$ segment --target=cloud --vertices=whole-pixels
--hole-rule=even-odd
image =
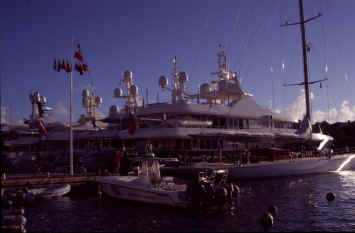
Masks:
[[[283,109],[277,109],[273,111],[275,111],[294,121],[302,120],[306,112],[305,104],[306,106],[305,97],[305,93],[304,89],[301,89],[300,93],[295,100],[290,105]],[[313,93],[311,91],[310,96],[310,98],[313,99],[314,97]]]
[[[332,108],[328,111],[316,110],[312,112],[312,122],[318,122],[327,121],[330,123],[340,122],[353,121],[355,120],[355,105],[351,105],[348,100],[344,100],[337,110],[337,108]],[[304,89],[302,89],[299,94],[294,101],[290,105],[283,109],[274,109],[275,112],[277,112],[294,121],[302,120],[306,112],[305,105]],[[315,98],[314,97],[313,93],[311,93],[311,99]]]
[[[7,116],[7,108],[3,106],[2,105],[0,109],[1,111],[1,124],[6,124],[7,122],[8,117]]]
[[[1,124],[21,124],[23,123],[23,119],[21,119],[19,112],[13,111],[7,107],[6,106],[2,106],[0,107],[1,115]]]
[[[49,111],[49,116],[54,119],[59,120],[66,120],[68,115],[68,110],[64,103],[62,101],[58,101],[55,106],[53,110],[50,113]]]

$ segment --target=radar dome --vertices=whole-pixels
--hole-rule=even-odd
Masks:
[[[34,95],[34,99],[36,102],[40,102],[40,96],[39,92],[35,92]]]
[[[109,110],[109,114],[112,115],[118,114],[119,112],[119,107],[115,105],[112,105]]]
[[[163,76],[160,76],[159,81],[159,86],[160,84],[161,88],[164,88],[168,86],[168,81],[167,77]]]
[[[47,100],[46,102],[46,97],[45,96],[41,96],[40,98],[40,102],[43,104],[46,104]]]
[[[114,97],[118,98],[122,96],[123,96],[123,90],[120,88],[115,88],[114,91]]]
[[[85,108],[88,108],[89,106],[89,101],[88,97],[83,97],[82,99],[82,103]]]
[[[102,97],[96,96],[95,101],[97,105],[101,105],[103,101],[102,102]]]
[[[89,90],[87,89],[83,89],[82,92],[82,96],[85,97],[89,96]]]
[[[207,95],[211,92],[211,88],[209,84],[207,83],[205,83],[201,85],[200,89],[200,93],[203,95]]]
[[[127,69],[124,73],[124,81],[127,82],[132,82],[133,78],[133,74],[132,71],[128,70]]]
[[[31,95],[30,93],[29,98],[32,104],[33,102],[34,104],[34,97],[32,93]]]
[[[138,87],[136,85],[132,85],[130,88],[130,92],[133,96],[137,96],[138,94]]]
[[[178,75],[179,81],[182,82],[183,82],[183,83],[188,81],[188,74],[187,76],[186,72],[179,72]]]

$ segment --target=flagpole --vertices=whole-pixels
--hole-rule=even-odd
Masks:
[[[72,59],[73,43],[72,34],[71,36],[70,54],[70,91],[70,115],[69,119],[70,129],[70,175],[72,175],[74,174],[73,163],[73,138],[72,121],[72,88],[73,84],[72,79],[72,69],[73,71]]]

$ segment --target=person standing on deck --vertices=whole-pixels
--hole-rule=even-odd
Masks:
[[[128,160],[126,152],[124,147],[123,146],[122,153],[120,160],[120,164],[119,171],[120,175],[128,175],[128,173],[130,166],[130,161]]]
[[[120,151],[116,151],[114,155],[114,159],[113,160],[114,164],[113,173],[116,173],[117,174],[119,170],[120,166]]]

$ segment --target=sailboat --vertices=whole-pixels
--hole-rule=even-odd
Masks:
[[[260,178],[277,177],[295,175],[300,175],[331,172],[332,171],[339,171],[343,169],[351,169],[355,162],[355,155],[351,154],[347,154],[335,156],[332,156],[330,147],[325,148],[325,150],[319,150],[325,147],[326,144],[332,143],[333,139],[331,136],[323,134],[322,131],[316,133],[312,131],[310,104],[309,85],[327,80],[326,78],[321,80],[310,82],[308,76],[307,51],[307,46],[305,36],[305,23],[315,19],[321,16],[321,14],[318,15],[305,20],[303,10],[303,0],[299,0],[300,22],[294,23],[286,23],[280,26],[301,25],[304,76],[304,82],[300,83],[284,85],[286,86],[293,85],[304,85],[305,89],[306,110],[306,114],[303,121],[307,129],[302,132],[312,142],[319,141],[317,148],[318,151],[322,151],[318,157],[312,157],[305,159],[294,159],[294,160],[265,163],[256,164],[252,166],[248,166],[237,168],[231,168],[230,173],[231,177],[236,179],[253,178]]]

